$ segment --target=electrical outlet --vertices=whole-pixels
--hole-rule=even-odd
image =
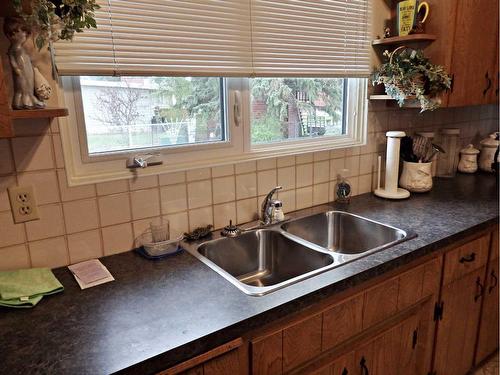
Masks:
[[[33,186],[29,185],[25,186],[20,186],[12,187],[8,189],[9,197],[10,202],[14,220],[15,223],[20,223],[39,219],[39,215]]]

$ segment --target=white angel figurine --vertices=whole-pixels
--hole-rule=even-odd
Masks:
[[[13,109],[21,109],[44,108],[46,104],[36,97],[34,88],[35,84],[34,71],[30,56],[24,47],[24,45],[31,33],[29,29],[21,18],[12,17],[4,19],[4,33],[11,43],[7,53],[13,71],[14,91],[13,103],[12,105]]]

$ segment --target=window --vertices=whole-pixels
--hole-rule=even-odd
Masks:
[[[289,140],[319,137],[338,136],[346,133],[344,110],[345,83],[346,79],[334,78],[255,78],[250,80],[251,102],[251,142],[255,145],[266,143],[281,142]]]
[[[124,158],[154,152],[163,162],[162,166],[133,173],[154,173],[170,171],[363,144],[366,136],[366,89],[369,70],[369,0],[290,0],[282,1],[256,0],[206,0],[136,0],[132,2],[97,0],[101,7],[96,13],[98,30],[86,30],[71,42],[56,43],[55,55],[64,91],[61,104],[70,108],[70,116],[62,121],[61,132],[70,185],[126,177],[132,173],[125,168]]]
[[[111,152],[133,150],[145,150],[151,148],[226,141],[224,84],[222,78],[212,77],[130,77],[80,76],[79,80],[84,118],[85,135],[87,142],[87,151],[89,155],[101,154]]]

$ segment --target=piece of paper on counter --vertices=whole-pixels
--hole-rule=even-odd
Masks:
[[[93,259],[68,266],[68,268],[74,276],[81,289],[85,289],[115,280],[107,268],[97,259]]]

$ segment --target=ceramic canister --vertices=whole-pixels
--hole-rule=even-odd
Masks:
[[[479,158],[479,168],[484,171],[489,172],[493,172],[492,165],[494,161],[496,151],[499,146],[498,131],[489,135],[489,137],[485,139],[480,142],[481,146],[481,152]]]
[[[463,173],[473,173],[477,171],[478,167],[477,161],[477,157],[480,151],[471,144],[460,150],[461,157],[458,166],[458,170]]]
[[[432,176],[432,162],[424,163],[416,163],[404,161],[402,173],[400,177],[399,184],[402,187],[412,192],[426,192],[431,190],[433,185]]]

